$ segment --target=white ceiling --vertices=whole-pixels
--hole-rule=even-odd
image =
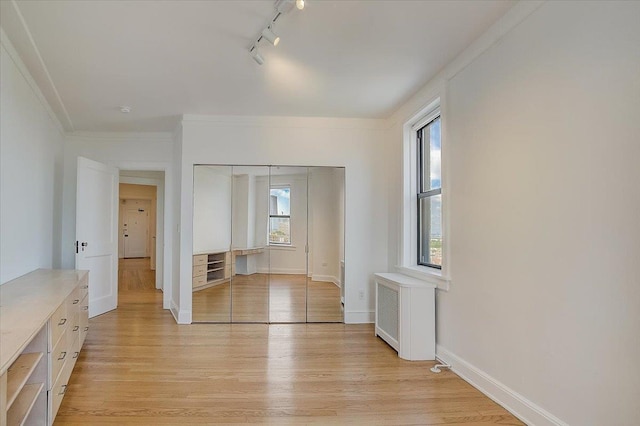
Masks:
[[[278,20],[274,30],[281,36],[281,44],[275,48],[263,40],[259,48],[266,62],[259,67],[246,50],[273,15],[273,1],[56,1],[12,1],[1,1],[1,24],[67,131],[172,131],[182,114],[311,116],[379,118],[387,117],[512,6],[514,1],[334,1],[308,0],[303,12],[295,9]],[[126,115],[119,112],[120,105],[130,105],[134,111]]]

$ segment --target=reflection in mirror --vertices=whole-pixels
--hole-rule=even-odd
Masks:
[[[344,254],[345,168],[317,167],[261,166],[194,166],[193,260],[193,322],[257,322],[261,323],[322,322],[342,322],[344,298]]]
[[[307,322],[343,322],[344,260],[344,202],[345,168],[315,167],[309,167],[309,174],[309,269],[307,285]]]
[[[234,267],[232,274],[232,322],[260,322],[265,323],[269,321],[269,268],[262,265],[268,265],[269,251],[267,240],[267,235],[269,216],[269,194],[267,190],[269,174],[269,166],[233,166],[232,191],[232,218],[231,223],[232,263]]]
[[[231,266],[231,231],[229,225],[231,218],[231,166],[194,166],[193,195],[193,239],[192,316],[193,322],[229,322],[231,318],[231,292],[230,288]]]
[[[307,243],[307,167],[295,167],[273,166],[271,169],[269,187],[264,189],[269,195],[269,239],[270,255],[268,267],[270,274],[270,290],[269,321],[279,323],[306,322],[306,287],[307,265],[306,247]]]

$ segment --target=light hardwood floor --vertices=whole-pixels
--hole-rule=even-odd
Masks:
[[[434,362],[412,362],[401,360],[391,348],[374,336],[372,325],[316,324],[267,325],[263,324],[211,324],[177,325],[169,312],[161,309],[161,293],[148,284],[121,283],[118,309],[90,320],[90,330],[56,419],[56,425],[136,424],[141,425],[246,424],[297,425],[418,425],[441,424],[486,425],[492,424],[521,425],[518,420],[451,372],[434,374],[429,371]]]
[[[343,322],[342,306],[340,302],[340,288],[330,282],[307,280],[305,275],[287,274],[255,274],[250,275],[235,275],[230,285],[229,281],[193,293],[193,304],[192,309],[194,322],[270,322],[279,323],[302,322]]]

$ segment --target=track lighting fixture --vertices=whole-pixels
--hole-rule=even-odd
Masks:
[[[271,30],[270,26],[269,26],[262,31],[262,36],[272,44],[276,47],[278,45],[280,41],[280,37],[279,37]]]
[[[262,65],[265,61],[258,51],[258,47],[261,40],[265,39],[275,46],[279,45],[280,37],[275,34],[273,30],[273,26],[280,16],[287,13],[293,9],[294,5],[301,11],[305,5],[305,0],[277,0],[274,5],[275,9],[275,14],[268,24],[249,48],[249,52],[251,56],[258,64]]]
[[[252,46],[252,47],[250,50],[250,54],[253,59],[260,65],[261,65],[264,63],[264,59],[260,54],[256,46]]]

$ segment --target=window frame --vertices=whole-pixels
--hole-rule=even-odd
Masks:
[[[291,199],[292,193],[291,189],[292,185],[290,184],[278,184],[274,185],[269,185],[269,195],[271,198],[271,189],[283,189],[287,188],[289,191],[290,206],[289,207],[289,215],[285,215],[271,214],[271,207],[269,202],[269,222],[267,240],[269,246],[286,247],[291,247],[293,244],[291,216]],[[273,242],[271,240],[271,218],[287,218],[289,221],[289,243]]]
[[[425,166],[424,161],[425,155],[424,130],[438,119],[440,119],[440,125],[442,130],[442,121],[439,107],[435,112],[429,115],[429,121],[419,126],[413,126],[418,130],[414,130],[416,139],[417,173],[415,177],[417,190],[417,211],[416,215],[417,227],[416,240],[417,246],[416,261],[417,265],[442,270],[442,265],[425,262],[424,264],[420,258],[422,246],[423,231],[421,201],[422,199],[431,199],[432,197],[441,196],[441,206],[442,204],[442,176],[439,188],[427,189],[423,188],[425,179],[424,175],[425,171]],[[440,135],[440,146],[442,143],[442,135]],[[431,169],[431,164],[429,164],[429,172]],[[441,231],[442,229],[442,216],[441,218]],[[442,164],[442,153],[441,155],[441,166]],[[442,235],[443,240],[445,235]],[[431,153],[429,148],[429,154]],[[444,261],[444,255],[442,260]]]
[[[401,208],[398,259],[396,266],[397,271],[406,275],[435,284],[439,290],[448,291],[451,280],[449,273],[451,265],[450,244],[448,181],[448,148],[445,86],[437,86],[428,101],[408,120],[404,124],[402,128],[403,145],[402,152],[402,188],[401,197],[397,200]],[[442,261],[441,269],[418,264],[418,196],[418,166],[417,131],[433,120],[438,114],[441,119],[441,179]]]

